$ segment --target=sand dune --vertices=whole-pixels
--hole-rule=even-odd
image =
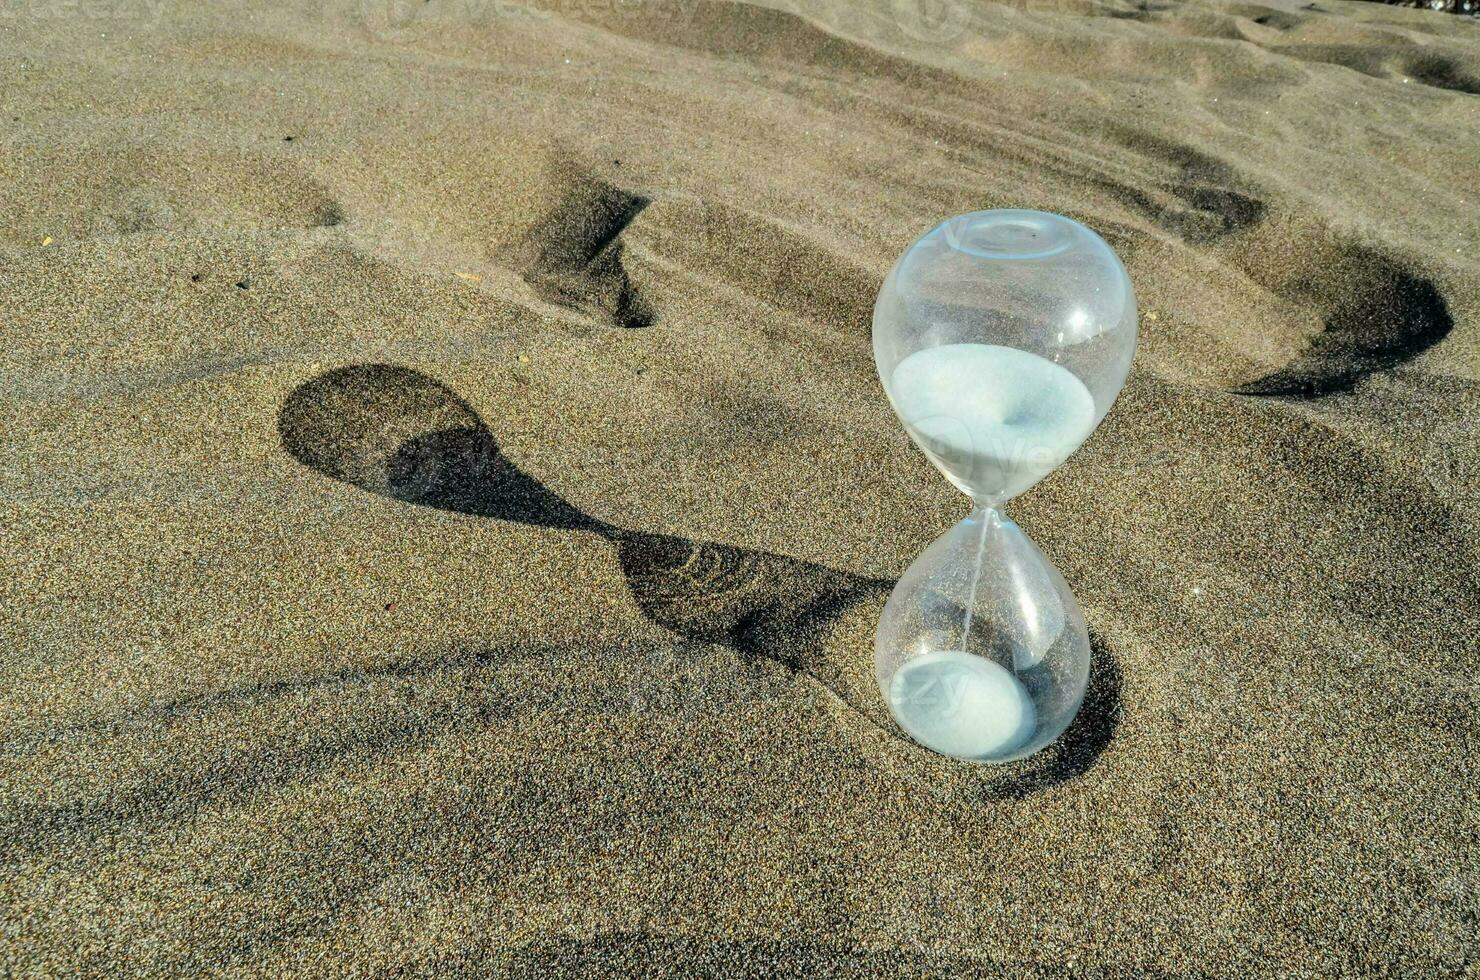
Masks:
[[[1480,272],[1476,272],[1480,22],[1363,2],[745,3],[702,0],[525,4],[347,0],[325,6],[45,5],[0,10],[0,392],[5,399],[0,640],[0,964],[17,974],[226,972],[940,976],[1458,974],[1474,967],[1476,672],[1480,657]],[[1090,699],[1069,734],[1044,754],[1003,768],[965,767],[920,750],[891,723],[872,680],[872,629],[895,578],[965,505],[901,433],[874,374],[868,330],[875,291],[897,253],[941,216],[1000,205],[1060,210],[1098,229],[1124,257],[1142,304],[1141,347],[1122,399],[1079,455],[1009,509],[1072,583],[1094,638]]]

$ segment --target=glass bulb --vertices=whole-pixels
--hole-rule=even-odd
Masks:
[[[980,508],[939,537],[905,572],[887,602],[876,635],[876,676],[895,719],[915,740],[936,751],[959,758],[997,762],[1025,757],[1044,747],[1064,731],[1075,716],[1087,687],[1090,653],[1089,638],[1078,604],[1063,578],[1014,523],[991,508]]]

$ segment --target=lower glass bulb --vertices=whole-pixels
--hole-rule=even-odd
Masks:
[[[918,743],[943,754],[972,761],[1004,762],[1027,757],[1048,745],[1070,725],[1083,700],[1089,676],[1090,642],[1080,609],[1063,578],[1014,523],[992,508],[979,508],[936,540],[907,570],[888,599],[876,636],[875,664],[878,683],[894,718]]]

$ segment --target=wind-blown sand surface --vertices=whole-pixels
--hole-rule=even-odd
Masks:
[[[994,975],[1456,973],[1475,968],[1480,840],[1476,787],[1480,364],[1480,22],[1356,2],[967,4],[925,21],[907,1],[778,9],[727,2],[357,2],[321,9],[33,3],[0,8],[0,358],[5,464],[0,474],[0,972],[339,973]],[[1099,230],[1124,257],[1142,302],[1141,348],[1123,397],[1080,454],[1008,509],[1076,589],[1096,643],[1089,702],[1063,742],[1024,764],[981,769],[930,756],[890,723],[872,679],[872,629],[893,580],[967,507],[903,435],[875,378],[867,332],[875,291],[897,253],[942,216],[1001,205],[1061,210]]]

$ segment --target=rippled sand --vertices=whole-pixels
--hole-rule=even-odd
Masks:
[[[0,469],[0,972],[675,974],[925,975],[1442,974],[1473,968],[1475,923],[1480,361],[1480,22],[1360,2],[960,4],[782,4],[570,0],[539,9],[483,0],[227,6],[27,3],[0,8],[0,383],[6,465]],[[875,290],[898,251],[943,215],[1000,205],[1061,210],[1099,230],[1123,256],[1142,302],[1141,349],[1122,399],[1079,455],[1009,508],[1075,587],[1095,638],[1090,697],[1073,730],[1043,756],[1005,768],[971,768],[926,754],[892,726],[872,679],[872,628],[895,577],[965,506],[902,435],[874,375],[867,329]]]

